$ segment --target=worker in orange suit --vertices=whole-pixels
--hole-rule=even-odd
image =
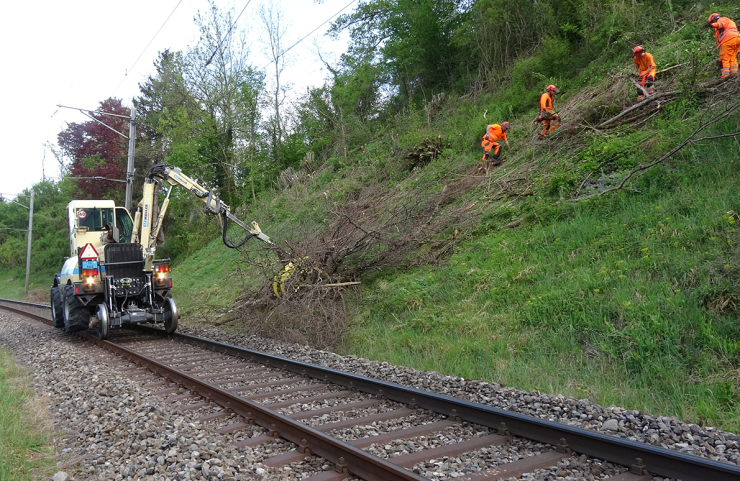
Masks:
[[[643,100],[646,95],[651,95],[655,93],[654,84],[656,73],[656,65],[652,54],[648,53],[643,45],[638,45],[632,49],[635,67],[633,75],[639,75],[637,91],[638,95],[638,101]]]
[[[505,141],[507,148],[511,148],[507,139],[506,132],[510,127],[509,121],[505,121],[501,124],[491,124],[487,126],[485,135],[483,137],[481,144],[483,148],[483,156],[481,161],[484,165],[489,159],[490,155],[492,158],[492,165],[497,166],[502,163],[499,159],[501,147],[497,141],[501,140]]]
[[[554,110],[554,94],[558,91],[556,85],[548,85],[545,91],[540,98],[540,112],[537,117],[533,120],[533,123],[542,123],[542,130],[539,135],[539,139],[543,139],[548,132],[551,132],[557,129],[560,123],[560,117]]]
[[[723,17],[718,13],[712,13],[708,18],[708,25],[713,28],[716,42],[719,48],[719,60],[722,65],[721,78],[725,78],[731,75],[738,75],[738,52],[740,49],[740,35],[736,23],[727,17]]]

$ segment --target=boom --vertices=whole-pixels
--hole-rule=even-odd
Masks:
[[[223,220],[223,241],[227,247],[236,248],[242,245],[254,236],[268,245],[275,246],[271,239],[261,231],[258,224],[253,221],[250,227],[232,214],[229,206],[221,201],[218,197],[189,177],[182,173],[181,169],[163,164],[158,164],[151,168],[144,183],[142,200],[135,215],[133,241],[141,244],[146,263],[145,270],[149,268],[155,256],[156,242],[169,202],[169,197],[173,186],[179,186],[189,191],[204,202],[207,212],[221,216]],[[248,232],[244,239],[237,244],[233,244],[226,239],[227,220],[230,220]],[[152,222],[156,200],[157,187],[165,182],[171,186],[159,211],[156,222]]]

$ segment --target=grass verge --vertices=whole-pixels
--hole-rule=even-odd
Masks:
[[[47,479],[53,474],[55,465],[53,449],[47,445],[48,439],[43,420],[44,407],[33,403],[33,392],[28,383],[28,375],[13,362],[8,350],[0,349],[0,481],[20,481],[42,479]]]

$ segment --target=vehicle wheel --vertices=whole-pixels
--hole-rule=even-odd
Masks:
[[[171,334],[175,332],[177,328],[178,324],[178,320],[180,317],[180,312],[176,305],[175,301],[171,298],[165,300],[164,307],[165,318],[164,325],[166,334]]]
[[[110,329],[110,320],[107,305],[103,303],[103,304],[98,305],[97,313],[98,319],[97,329],[98,331],[98,335],[101,340],[104,340],[108,338]]]
[[[63,311],[64,307],[64,302],[61,290],[58,286],[51,287],[50,295],[51,315],[54,327],[57,328],[64,328],[64,315]]]
[[[74,294],[74,286],[70,285],[66,285],[64,288],[64,307],[63,311],[64,323],[64,329],[68,332],[73,332],[85,330],[89,327],[89,320],[90,316],[88,310]]]

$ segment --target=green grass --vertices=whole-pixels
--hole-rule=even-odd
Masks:
[[[235,262],[238,258],[238,252],[224,247],[220,237],[206,248],[191,256],[186,263],[173,267],[173,285],[172,294],[184,316],[209,317],[215,312],[220,312],[230,304],[244,286],[243,278],[234,271]]]
[[[0,269],[0,298],[12,299],[16,299],[20,300],[25,298],[25,265],[22,270],[16,269],[12,270]],[[36,273],[29,278],[29,299],[34,302],[48,303],[49,291],[53,278],[54,272],[47,273]],[[57,271],[61,269],[61,262]]]
[[[714,157],[711,169],[689,164],[682,166],[682,174],[664,172],[673,189],[647,188],[641,196],[617,195],[587,203],[562,205],[549,219],[525,229],[498,231],[484,223],[477,229],[483,235],[461,247],[444,268],[431,267],[380,276],[367,289],[343,349],[346,353],[459,376],[494,381],[522,389],[564,394],[685,419],[740,430],[740,388],[733,369],[740,358],[740,330],[737,325],[738,231],[740,204],[736,181],[740,173],[737,163]]]
[[[0,481],[19,481],[41,479],[48,479],[54,471],[53,449],[47,446],[48,438],[34,410],[40,406],[35,406],[31,400],[33,392],[28,385],[27,375],[14,364],[8,351],[0,348]]]

